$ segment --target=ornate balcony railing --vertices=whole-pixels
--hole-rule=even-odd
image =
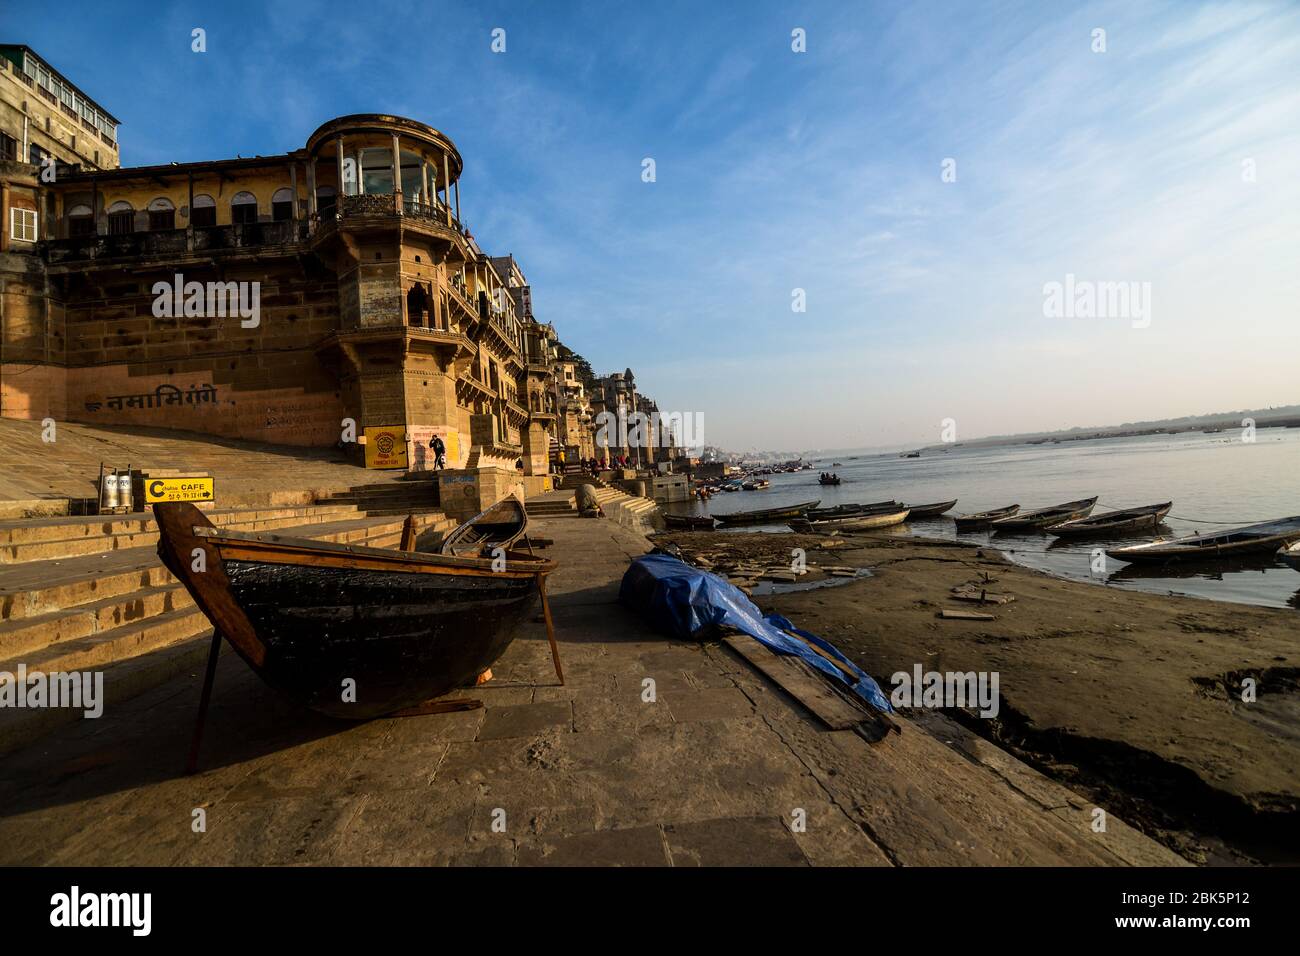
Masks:
[[[96,235],[50,240],[44,243],[47,260],[52,263],[87,261],[99,259],[173,257],[196,251],[210,252],[297,243],[307,237],[307,225],[301,220],[236,224],[193,229],[192,243],[187,229],[181,229],[108,235]]]

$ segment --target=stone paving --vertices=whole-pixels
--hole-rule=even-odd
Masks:
[[[1112,816],[1106,833],[1093,833],[1088,803],[941,717],[903,720],[903,732],[873,746],[851,731],[828,732],[805,709],[723,645],[680,642],[656,633],[615,601],[627,560],[649,548],[645,538],[605,520],[572,517],[537,521],[533,532],[556,540],[552,553],[561,563],[549,586],[567,683],[557,684],[539,617],[527,625],[495,668],[492,682],[451,696],[479,697],[486,706],[476,711],[348,724],[319,717],[280,700],[232,654],[221,659],[199,775],[181,776],[201,675],[180,677],[5,758],[0,776],[0,864],[675,865],[1180,864],[1180,859]],[[645,680],[654,680],[655,701],[644,700]]]

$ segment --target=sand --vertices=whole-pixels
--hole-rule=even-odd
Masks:
[[[791,564],[791,548],[805,548],[809,571],[795,587],[832,579],[836,585],[754,598],[765,612],[777,611],[807,630],[828,638],[890,690],[889,675],[920,663],[928,670],[998,672],[1002,707],[994,720],[958,713],[967,727],[1005,746],[1074,788],[1091,791],[1181,854],[1198,862],[1300,860],[1300,696],[1297,692],[1300,622],[1297,612],[1138,592],[1057,578],[1009,563],[995,549],[910,537],[713,533],[660,534],[655,544],[672,543],[726,575],[737,561],[750,566]],[[992,606],[954,599],[954,588],[974,586],[1015,600]],[[945,619],[938,615],[946,607],[994,615],[992,622]],[[819,570],[825,566],[870,568],[869,577],[838,577]],[[1256,700],[1241,700],[1246,678],[1256,680]]]

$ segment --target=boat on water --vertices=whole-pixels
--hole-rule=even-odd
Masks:
[[[1012,532],[1043,529],[1048,526],[1062,523],[1089,515],[1097,500],[1096,496],[1052,506],[1021,512],[994,520],[990,527],[995,532]]]
[[[330,543],[266,533],[237,533],[214,527],[203,513],[187,502],[154,505],[159,534],[158,554],[216,628],[202,706],[206,708],[221,637],[225,639],[257,675],[292,701],[334,718],[367,719],[402,711],[473,682],[501,656],[541,595],[545,611],[544,578],[558,566],[551,560],[511,551],[504,561]],[[201,551],[204,571],[194,570]]]
[[[921,451],[912,451],[914,452],[903,453],[898,456],[901,458],[910,459],[917,458],[921,457]]]
[[[439,532],[426,531],[416,538],[414,550],[427,553],[474,557],[492,557],[496,549],[509,550],[527,531],[527,516],[524,504],[511,494],[440,538]]]
[[[742,486],[744,490],[764,490],[770,488],[770,482],[765,479],[756,479],[745,481]]]
[[[1300,541],[1300,515],[1275,520],[1209,534],[1199,534],[1168,539],[1160,539],[1153,542],[1107,550],[1108,556],[1127,562],[1160,562],[1178,560],[1200,560],[1263,552],[1274,552]]]
[[[1277,559],[1288,566],[1300,572],[1300,540],[1283,546],[1277,552]]]
[[[870,530],[902,524],[907,518],[909,513],[905,506],[888,511],[873,513],[861,513],[843,517],[811,521],[804,518],[793,519],[788,523],[792,530],[803,533],[811,532],[815,533],[835,531],[847,532]]]
[[[1019,509],[1018,503],[999,508],[955,517],[954,520],[958,531],[970,531],[986,529],[990,527],[994,521],[1017,513]]]
[[[1159,526],[1172,507],[1172,501],[1134,508],[1118,510],[1071,520],[1058,524],[1045,526],[1044,530],[1050,535],[1066,538],[1101,537],[1151,530]]]
[[[904,506],[893,500],[872,503],[848,503],[825,508],[817,508],[811,509],[802,516],[812,521],[899,510]]]
[[[712,530],[716,524],[713,516],[701,515],[684,515],[668,513],[664,513],[663,517],[667,526],[672,529],[693,530]]]
[[[940,516],[956,506],[957,498],[949,501],[918,505],[907,505],[910,512],[909,518],[913,520]]]
[[[793,505],[749,511],[715,515],[716,520],[724,525],[752,524],[761,523],[782,523],[802,515],[812,509],[816,508],[820,501],[816,500]]]
[[[824,475],[819,478],[819,484],[823,486],[837,486],[841,484],[841,479],[837,476],[828,476]]]

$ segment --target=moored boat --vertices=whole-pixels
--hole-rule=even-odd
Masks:
[[[1118,510],[1071,520],[1058,524],[1045,526],[1044,531],[1054,536],[1076,538],[1110,536],[1156,529],[1172,508],[1172,501],[1135,508]]]
[[[158,554],[222,636],[266,683],[299,704],[337,718],[366,719],[411,708],[477,679],[510,645],[517,625],[529,614],[555,562],[509,551],[501,561],[345,545],[268,534],[238,533],[215,528],[197,508],[185,503],[166,503],[153,507],[160,534]],[[215,670],[215,641],[208,681]]]
[[[898,510],[903,507],[899,502],[892,500],[873,503],[848,503],[825,508],[819,508],[811,509],[802,516],[813,521]]]
[[[1106,550],[1109,556],[1126,562],[1160,562],[1178,560],[1201,560],[1263,552],[1271,552],[1300,541],[1300,515],[1214,533],[1185,536],[1114,549]]]
[[[982,512],[973,513],[966,515],[956,516],[954,520],[958,531],[969,531],[985,529],[991,526],[994,521],[1017,513],[1019,509],[1018,503]]]
[[[937,517],[952,509],[957,504],[957,498],[949,501],[918,505],[911,505],[907,506],[910,512],[908,520]]]
[[[1021,512],[994,520],[989,527],[996,532],[1012,532],[1042,529],[1049,525],[1059,524],[1087,516],[1095,505],[1098,496],[1095,496],[1052,506]]]
[[[819,500],[794,505],[749,511],[714,515],[717,521],[724,525],[728,525],[785,522],[817,507]]]
[[[1278,560],[1295,570],[1300,571],[1300,540],[1286,545],[1279,549],[1277,553]]]
[[[705,515],[684,515],[668,513],[664,513],[663,517],[667,526],[672,529],[693,530],[713,530],[715,523],[714,517]]]
[[[473,557],[490,557],[497,548],[508,550],[525,534],[527,527],[527,515],[523,503],[510,494],[451,531],[439,540],[437,532],[425,532],[417,538],[414,551]]]
[[[901,524],[907,519],[909,512],[903,507],[889,511],[874,513],[864,513],[838,518],[810,521],[804,518],[790,520],[789,525],[795,531],[804,533],[838,531],[847,532],[870,530]]]

